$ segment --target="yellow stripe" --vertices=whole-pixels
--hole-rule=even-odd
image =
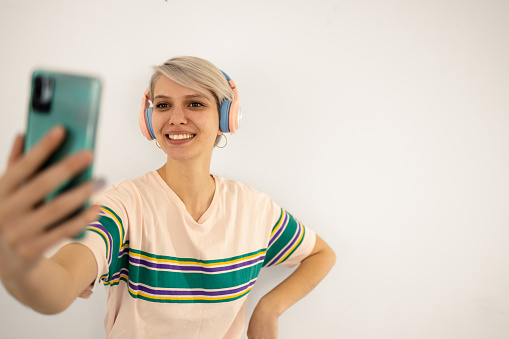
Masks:
[[[278,230],[281,226],[285,218],[286,213],[282,208],[282,213],[279,221],[277,225],[276,225],[271,233],[270,237],[272,238],[273,236]]]
[[[180,300],[184,301],[195,300],[206,300],[210,301],[214,300],[216,301],[221,300],[225,300],[238,297],[249,292],[253,287],[252,285],[247,289],[243,291],[236,294],[220,297],[196,296],[184,297],[162,296],[155,296],[138,291],[139,292],[134,292],[131,288],[128,283],[128,276],[123,273],[117,279],[106,282],[102,282],[106,285],[112,285],[120,282],[120,280],[124,280],[126,283],[130,292],[135,295],[139,295],[150,299],[157,300]]]
[[[215,263],[199,263],[192,261],[180,261],[169,259],[160,259],[151,257],[146,255],[134,253],[130,253],[131,256],[136,256],[142,258],[147,259],[154,262],[181,264],[181,265],[188,264],[195,265],[199,267],[202,266],[218,266],[250,260],[250,259],[264,255],[267,251],[262,251],[262,252],[246,257],[232,260]]]
[[[110,253],[110,249],[111,245],[110,244],[109,239],[105,232],[104,233],[101,229],[94,226],[88,226],[87,229],[92,229],[97,232],[101,234],[104,238],[107,245],[106,252],[107,258],[107,260]],[[112,254],[113,256],[113,253]]]
[[[247,293],[251,290],[253,286],[251,286],[246,290],[242,292],[240,292],[234,295],[230,295],[225,297],[205,297],[207,296],[199,297],[194,296],[190,297],[173,297],[169,296],[167,297],[163,297],[159,296],[155,297],[151,295],[146,294],[142,292],[133,292],[131,288],[129,286],[129,290],[132,294],[137,295],[139,295],[150,299],[159,300],[185,300],[183,301],[192,300],[224,300],[238,297],[239,296]]]
[[[128,277],[126,274],[123,273],[118,276],[120,277],[114,280],[106,281],[104,281],[105,286],[106,285],[112,285],[116,283],[119,283],[121,278],[124,277],[124,281],[126,281],[127,283]]]
[[[287,251],[287,254],[283,257],[276,263],[273,265],[277,265],[279,264],[288,258],[288,257],[293,251],[300,243],[302,240],[304,233],[302,228],[303,226],[299,223],[300,227],[301,225],[301,230],[299,239],[298,239],[293,247]]]
[[[224,300],[237,297],[241,295],[249,292],[254,286],[250,286],[249,288],[242,292],[237,293],[237,294],[220,297],[195,296],[185,297],[176,297],[168,296],[164,297],[160,296],[154,296],[140,291],[136,292],[133,291],[129,285],[128,287],[130,292],[135,295],[139,295],[150,299],[157,300]],[[121,274],[118,279],[104,283],[110,285],[121,282],[120,281],[122,277],[127,284],[128,276],[124,274]]]

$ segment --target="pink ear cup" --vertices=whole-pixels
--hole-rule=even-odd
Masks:
[[[147,89],[142,100],[141,107],[141,111],[139,117],[139,123],[142,134],[149,140],[153,140],[153,139],[149,131],[148,124],[145,113],[146,109],[150,107],[149,96],[148,98],[149,89]]]
[[[239,128],[239,113],[240,107],[237,88],[233,80],[230,80],[229,82],[232,89],[234,93],[234,98],[231,103],[230,105],[229,116],[228,121],[229,119],[229,129],[231,134],[234,134]]]

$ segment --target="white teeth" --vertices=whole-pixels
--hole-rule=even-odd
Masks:
[[[180,140],[193,138],[196,135],[192,134],[178,134],[174,135],[170,134],[167,136],[172,140]]]

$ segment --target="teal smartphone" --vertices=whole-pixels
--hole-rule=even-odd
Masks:
[[[32,77],[25,143],[25,152],[29,150],[55,125],[61,125],[67,130],[66,139],[55,153],[50,157],[41,170],[61,160],[70,154],[86,149],[94,151],[95,147],[96,131],[99,114],[102,85],[99,78],[92,76],[86,76],[38,69],[33,72]],[[46,203],[59,194],[92,179],[93,164],[88,169],[64,184],[45,198]],[[73,214],[73,216],[88,206],[88,203]]]

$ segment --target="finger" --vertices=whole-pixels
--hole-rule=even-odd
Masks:
[[[18,191],[10,202],[11,213],[16,214],[30,209],[63,184],[89,167],[92,161],[92,155],[91,151],[81,151],[66,158],[57,164],[45,170]]]
[[[0,197],[3,197],[9,194],[12,189],[11,180],[9,177],[9,170],[13,165],[16,161],[20,159],[23,153],[24,142],[24,138],[22,135],[18,135],[15,140],[10,153],[8,160],[7,169],[4,175],[0,176]]]
[[[93,188],[93,183],[89,182],[58,196],[50,202],[43,205],[34,212],[30,214],[26,217],[18,220],[15,225],[11,225],[11,229],[5,231],[6,235],[6,240],[15,246],[17,242],[21,242],[28,238],[34,237],[41,233],[46,232],[49,226],[60,227],[58,223],[79,209],[86,201],[92,192]]]
[[[19,134],[16,138],[12,148],[11,151],[10,155],[8,159],[8,163],[7,168],[8,168],[14,164],[14,162],[21,158],[22,154],[23,154],[24,142],[24,136]]]
[[[43,255],[46,251],[59,243],[63,240],[70,238],[77,235],[82,232],[85,227],[96,220],[97,220],[99,211],[98,206],[92,206],[92,207],[83,212],[82,213],[50,231],[43,233],[42,236],[37,237],[23,243],[18,249],[18,253],[28,260],[32,260]]]
[[[19,160],[13,163],[4,176],[5,184],[0,193],[1,194],[9,193],[29,178],[39,169],[61,144],[65,137],[66,133],[64,128],[60,126],[56,126],[49,131],[29,152],[19,158]],[[13,156],[17,156],[15,152]]]

